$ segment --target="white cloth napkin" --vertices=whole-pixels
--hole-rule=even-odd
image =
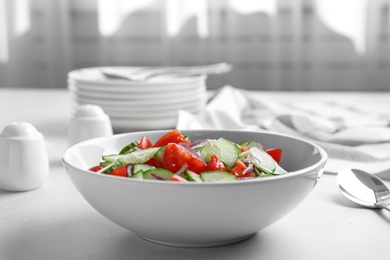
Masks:
[[[381,168],[375,170],[380,172],[390,168],[390,113],[379,112],[363,106],[358,102],[346,105],[339,102],[306,99],[288,100],[273,100],[257,95],[253,92],[229,86],[225,86],[216,93],[202,113],[196,116],[185,111],[179,111],[177,129],[237,129],[252,130],[265,129],[301,137],[317,143],[326,150],[330,158],[367,164],[369,162],[380,163]]]

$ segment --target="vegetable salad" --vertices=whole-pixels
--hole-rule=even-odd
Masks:
[[[173,129],[160,137],[154,144],[145,135],[138,141],[132,142],[121,149],[118,154],[103,155],[100,164],[89,169],[90,171],[129,178],[182,182],[207,182],[230,181],[259,178],[289,173],[279,165],[282,155],[282,149],[278,148],[270,149],[264,149],[260,143],[252,140],[246,140],[240,143],[235,143],[224,138],[199,140],[193,141],[176,129]]]

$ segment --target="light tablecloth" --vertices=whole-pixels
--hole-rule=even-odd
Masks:
[[[271,226],[259,232],[254,236],[240,243],[222,247],[195,249],[178,248],[162,246],[145,241],[132,232],[118,226],[102,216],[87,203],[72,183],[61,163],[61,157],[67,146],[67,128],[70,118],[71,104],[67,90],[16,90],[0,88],[0,129],[13,121],[29,121],[44,135],[50,159],[50,167],[49,178],[42,188],[28,192],[11,193],[0,190],[0,260],[38,260],[47,259],[66,260],[70,259],[85,260],[107,260],[137,259],[144,260],[220,259],[233,260],[239,259],[252,260],[262,259],[273,260],[285,259],[294,260],[308,259],[325,260],[351,259],[358,260],[379,260],[390,259],[389,241],[390,227],[390,213],[383,210],[362,209],[342,197],[336,187],[335,176],[331,174],[323,174],[313,191],[296,209],[284,218]],[[338,97],[348,100],[343,94],[328,93],[305,93],[260,92],[252,94],[279,101],[304,100],[320,96],[324,99]],[[390,94],[381,94],[353,93],[347,97],[366,97],[367,102],[390,100]]]
[[[327,172],[337,173],[343,167],[360,168],[378,174],[390,177],[390,107],[387,102],[374,101],[352,93],[340,93],[329,96],[329,93],[316,93],[316,95],[304,94],[298,99],[293,98],[300,93],[287,93],[292,96],[287,101],[284,97],[286,93],[280,93],[280,98],[276,92],[271,96],[265,92],[253,92],[230,86],[226,86],[216,92],[202,114],[194,115],[184,111],[180,111],[177,123],[177,129],[219,129],[268,130],[296,136],[316,143],[325,149],[331,159],[327,166]]]

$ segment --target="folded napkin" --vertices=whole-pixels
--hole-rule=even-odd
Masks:
[[[179,111],[177,129],[236,129],[253,130],[264,129],[296,136],[309,140],[318,144],[326,150],[330,158],[359,162],[382,162],[389,159],[388,167],[390,170],[390,115],[385,111],[376,111],[367,107],[361,106],[361,102],[356,102],[356,106],[350,103],[346,105],[340,102],[325,100],[313,100],[309,98],[293,100],[278,100],[277,96],[272,100],[268,97],[262,97],[261,93],[236,88],[229,86],[225,86],[216,93],[202,113],[197,115],[191,114],[185,111]]]

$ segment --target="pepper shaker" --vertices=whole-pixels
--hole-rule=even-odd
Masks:
[[[49,170],[49,163],[48,156],[43,136],[33,125],[25,122],[14,122],[4,128],[0,135],[0,189],[8,191],[25,191],[35,189],[41,187],[47,178]]]
[[[79,142],[96,137],[109,136],[113,134],[111,122],[109,117],[103,110],[100,106],[96,105],[86,104],[78,107],[75,111],[73,116],[70,121],[68,132],[68,145],[71,146]]]

